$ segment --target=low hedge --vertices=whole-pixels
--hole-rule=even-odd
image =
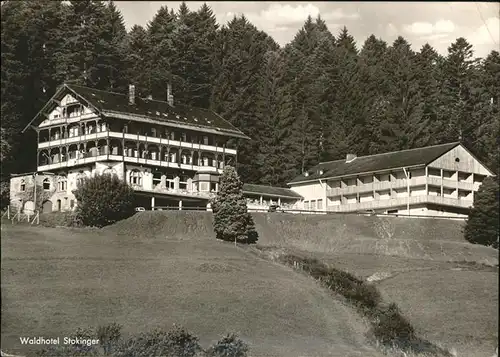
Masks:
[[[330,290],[342,296],[368,318],[371,324],[370,334],[374,340],[386,347],[395,348],[412,353],[425,353],[433,355],[451,357],[449,352],[417,336],[412,325],[403,315],[395,303],[387,304],[383,302],[380,293],[374,285],[359,279],[350,273],[330,267],[316,259],[286,253],[277,258],[281,263],[304,271]]]

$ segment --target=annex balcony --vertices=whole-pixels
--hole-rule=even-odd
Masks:
[[[383,191],[391,189],[401,189],[407,187],[407,179],[395,179],[397,180],[388,181],[374,182],[363,184],[349,186],[338,188],[327,189],[327,196],[331,197],[343,195],[350,195],[359,193],[363,193],[377,191]],[[410,179],[410,186],[420,186],[426,184],[426,177],[418,177]]]
[[[468,208],[473,205],[473,201],[471,200],[460,199],[437,196],[417,196],[413,197],[408,197],[385,199],[354,203],[344,204],[333,206],[328,206],[328,211],[339,212],[353,212],[363,210],[371,210],[405,206],[409,203],[410,205],[419,204],[433,204],[464,208]]]

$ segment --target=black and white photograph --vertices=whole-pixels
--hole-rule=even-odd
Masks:
[[[500,172],[500,2],[220,1],[1,0],[0,228],[1,258],[1,357],[161,357],[498,357],[499,306]]]

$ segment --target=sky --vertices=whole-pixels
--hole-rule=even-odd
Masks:
[[[473,46],[476,57],[484,57],[492,50],[500,51],[500,5],[493,2],[335,2],[280,2],[206,1],[212,9],[220,25],[225,24],[235,16],[243,14],[258,28],[274,38],[281,46],[290,42],[301,27],[309,14],[315,19],[318,15],[325,20],[331,32],[336,36],[344,25],[355,38],[359,48],[371,33],[391,44],[400,34],[411,44],[413,49],[417,51],[427,42],[442,54],[446,54],[449,46],[457,37],[465,37]],[[177,11],[181,2],[171,1],[115,1],[116,6],[121,10],[128,30],[135,24],[146,26],[153,18],[160,7],[164,5]],[[185,2],[191,10],[196,10],[204,3],[196,1]]]

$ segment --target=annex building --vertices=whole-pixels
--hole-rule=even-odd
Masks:
[[[134,85],[130,85],[128,95],[109,92],[72,84],[63,84],[24,130],[32,129],[36,131],[38,140],[37,153],[37,170],[33,173],[12,175],[10,186],[10,205],[13,210],[32,213],[41,202],[43,212],[74,210],[77,203],[72,191],[76,189],[79,180],[97,173],[110,173],[115,174],[134,188],[138,206],[150,209],[157,207],[205,207],[219,189],[219,178],[225,165],[236,165],[239,140],[251,139],[213,111],[174,104],[170,86],[166,90],[168,101],[162,101],[136,97]],[[245,184],[244,191],[250,208],[265,209],[272,204],[278,204],[283,207],[294,208],[302,198],[298,193],[286,188],[282,188]],[[36,199],[43,201],[34,203]]]
[[[353,154],[347,155],[346,159],[321,163],[289,182],[290,188],[304,198],[302,204],[303,209],[336,212],[360,212],[389,213],[407,215],[466,217],[468,210],[473,204],[474,196],[485,177],[494,175],[493,173],[459,142],[359,157]]]

